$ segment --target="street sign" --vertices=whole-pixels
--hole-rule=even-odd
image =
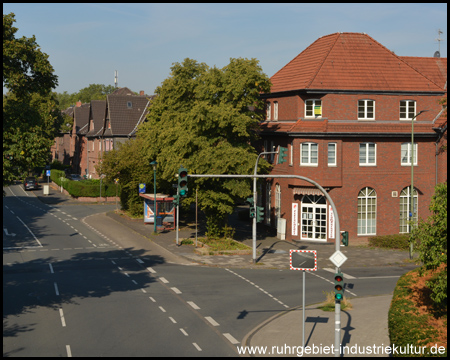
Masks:
[[[140,183],[139,186],[139,193],[145,193],[146,191],[146,184],[144,183]]]
[[[339,268],[347,259],[347,258],[342,252],[338,251],[334,252],[330,258],[329,258],[332,263]]]
[[[290,250],[290,269],[292,270],[315,271],[317,271],[317,250]]]
[[[46,176],[50,176],[51,174],[51,170],[46,170]]]

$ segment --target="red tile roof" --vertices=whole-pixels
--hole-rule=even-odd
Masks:
[[[336,33],[319,38],[312,44],[280,70],[272,76],[272,93],[295,90],[351,90],[386,91],[413,91],[428,92],[432,91],[443,92],[443,86],[440,78],[433,76],[427,78],[407,61],[392,52],[366,34],[360,33]],[[439,84],[435,82],[439,80]]]

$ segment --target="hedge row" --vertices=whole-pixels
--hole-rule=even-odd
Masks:
[[[369,238],[369,246],[377,247],[381,248],[398,249],[405,250],[409,249],[409,240],[410,234],[395,234],[393,235],[375,236]]]
[[[51,173],[50,179],[60,187],[62,183],[63,188],[68,191],[71,196],[78,197],[100,197],[100,183],[96,184],[88,181],[75,181],[65,178],[65,174],[64,171],[56,170],[52,170]],[[116,197],[116,185],[113,183],[106,183],[102,182],[101,191],[101,197]],[[117,191],[117,195],[120,196],[120,187]]]

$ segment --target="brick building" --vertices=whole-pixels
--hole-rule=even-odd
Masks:
[[[354,243],[367,241],[368,236],[409,233],[410,188],[411,184],[411,132],[414,125],[414,195],[414,219],[427,217],[429,204],[436,184],[447,180],[447,153],[439,150],[446,141],[446,112],[438,102],[446,96],[447,58],[399,57],[364,33],[335,33],[318,39],[273,76],[271,93],[262,95],[266,100],[266,120],[260,125],[261,137],[260,148],[269,151],[278,146],[288,147],[288,162],[277,164],[277,155],[265,156],[274,166],[271,174],[296,174],[312,179],[326,189],[336,206],[339,216],[341,231],[348,231],[350,240]],[[286,240],[334,242],[332,209],[320,191],[306,181],[282,178],[259,183],[260,204],[266,208],[265,225],[273,227],[282,226],[285,220]]]

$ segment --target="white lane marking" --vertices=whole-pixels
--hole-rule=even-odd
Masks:
[[[359,277],[356,279],[374,279],[391,278],[399,278],[400,276],[400,275],[398,276],[382,276],[366,277]],[[345,275],[344,278],[345,280]]]
[[[165,313],[167,311],[161,306],[159,306],[160,310]]]
[[[67,326],[66,325],[63,312],[62,308],[60,308],[59,311],[62,324],[63,327]]]
[[[200,309],[195,303],[191,301],[187,301],[187,302],[190,306],[196,310],[199,310]]]
[[[152,302],[156,302],[156,301],[153,297],[149,297],[149,298]]]
[[[194,347],[199,351],[203,351],[202,350],[196,343],[193,343]]]
[[[66,345],[67,357],[72,357],[72,355],[70,345]]]
[[[143,293],[147,293],[145,289],[143,288],[141,288],[141,290]]]
[[[138,258],[139,259],[136,259],[137,262],[142,264],[145,262],[143,261],[142,260]]]
[[[157,272],[152,268],[151,267],[147,267],[147,269],[149,272],[154,274],[155,273]]]
[[[163,277],[159,277],[159,280],[163,282],[164,283],[169,283],[169,281]]]
[[[176,320],[171,317],[168,318],[174,323],[178,323],[175,321]]]
[[[219,326],[219,322],[218,324],[213,318],[208,316],[209,317],[206,317],[204,318],[214,326]]]
[[[177,288],[176,287],[172,287],[171,290],[175,292],[177,294],[181,294],[182,292]]]
[[[54,282],[54,286],[56,295],[59,296],[59,292],[58,287],[56,282]]]
[[[223,336],[233,344],[237,344],[240,342],[234,338],[231,334],[227,333],[223,333]]]
[[[53,264],[48,263],[50,264],[48,264],[51,272],[53,275],[54,271],[52,265]]]
[[[138,283],[134,280],[131,280],[136,286],[137,284]]]
[[[179,330],[186,336],[188,336],[188,334],[184,329],[180,328]]]
[[[27,229],[32,235],[39,245],[41,247],[43,247],[39,240],[37,238],[34,234],[24,222],[17,216],[16,216],[18,219]]]

